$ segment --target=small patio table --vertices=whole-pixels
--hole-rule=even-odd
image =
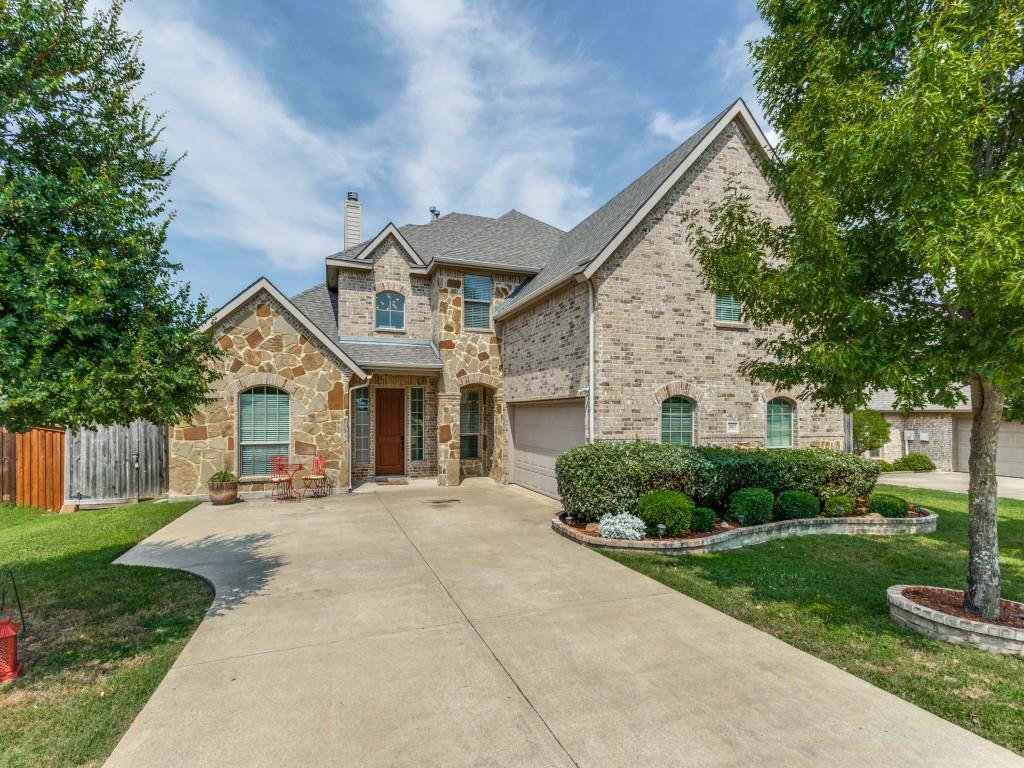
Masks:
[[[271,480],[274,484],[273,496],[274,500],[279,501],[293,500],[300,501],[302,497],[300,493],[295,490],[293,482],[295,474],[304,467],[302,463],[274,462]]]

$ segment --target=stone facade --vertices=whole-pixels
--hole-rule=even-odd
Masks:
[[[352,373],[341,360],[303,330],[304,326],[264,293],[236,310],[213,330],[225,355],[216,365],[221,377],[210,389],[210,402],[196,414],[191,424],[174,426],[170,435],[170,496],[205,495],[209,477],[222,469],[239,474],[237,413],[239,394],[253,387],[272,386],[290,393],[291,440],[290,453],[292,460],[310,465],[313,454],[326,454],[328,473],[336,485],[347,485],[348,461],[348,388]],[[268,488],[266,477],[240,477],[242,492],[266,492]],[[300,489],[304,471],[298,474],[296,483]]]

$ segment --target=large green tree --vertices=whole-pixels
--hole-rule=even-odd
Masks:
[[[178,266],[169,260],[164,242],[171,215],[166,207],[168,183],[175,164],[159,146],[160,118],[151,114],[137,91],[144,68],[138,54],[139,38],[120,30],[121,1],[115,1],[110,11],[87,12],[85,0],[3,0],[0,4],[0,425],[18,430],[46,424],[70,426],[117,423],[143,417],[162,424],[185,419],[205,397],[211,374],[207,361],[217,352],[211,339],[199,330],[206,309],[174,278]]]
[[[1024,395],[1024,5],[1018,0],[759,0],[759,9],[771,32],[750,46],[757,90],[767,118],[781,135],[777,156],[765,163],[766,175],[789,211],[790,223],[776,227],[755,209],[743,187],[734,183],[721,203],[693,218],[693,240],[709,289],[741,298],[748,319],[756,325],[785,324],[790,331],[764,345],[763,355],[744,369],[753,377],[783,386],[805,387],[808,397],[852,411],[862,406],[870,389],[894,389],[899,407],[912,408],[931,402],[953,406],[969,384],[973,417],[970,445],[969,558],[965,608],[986,618],[997,615],[1000,586],[996,516],[996,447],[1004,411]]]

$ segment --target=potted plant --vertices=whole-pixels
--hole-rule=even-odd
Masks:
[[[236,476],[232,472],[222,470],[216,473],[209,479],[208,483],[210,500],[215,505],[220,505],[231,504],[237,501],[238,493],[238,484]]]

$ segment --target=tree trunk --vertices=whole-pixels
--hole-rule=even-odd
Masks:
[[[967,586],[964,597],[964,607],[967,612],[989,619],[999,618],[1000,580],[996,504],[997,495],[996,462],[999,429],[1002,420],[1004,396],[1000,389],[991,383],[983,380],[977,372],[971,374],[972,425],[970,439],[968,508],[969,516],[969,556]]]

